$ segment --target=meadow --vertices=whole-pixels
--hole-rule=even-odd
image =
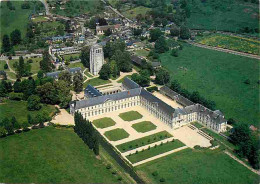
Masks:
[[[258,175],[252,172],[245,167],[234,160],[220,150],[199,150],[186,149],[167,156],[147,163],[139,166],[136,168],[139,175],[148,183],[154,184],[159,182],[161,178],[165,178],[165,183],[178,184],[196,183],[197,184],[239,184],[254,184],[258,183]]]
[[[143,6],[140,6],[136,7],[132,9],[126,10],[128,11],[121,11],[123,15],[130,19],[135,19],[138,14],[145,15],[149,10],[150,12],[151,8],[148,8]]]
[[[259,49],[260,41],[255,40],[247,38],[237,36],[233,36],[220,34],[210,34],[212,35],[207,35],[200,37],[196,37],[196,42],[200,43],[201,44],[217,47],[233,50],[252,54],[259,55]]]
[[[191,14],[188,20],[188,26],[193,29],[213,30],[217,30],[228,31],[236,32],[247,27],[253,29],[258,28],[258,21],[257,17],[258,13],[258,5],[252,3],[241,1],[208,1],[203,3],[199,1],[193,1],[191,8]]]
[[[216,104],[216,108],[221,110],[224,114],[226,118],[232,118],[243,123],[252,124],[257,126],[260,121],[260,116],[258,112],[259,102],[259,84],[257,83],[259,79],[259,61],[255,59],[234,55],[217,51],[206,49],[184,44],[184,47],[177,58],[170,55],[170,52],[160,55],[160,59],[163,67],[169,70],[172,80],[178,80],[182,87],[191,92],[193,91],[197,91],[207,99],[213,100]],[[245,80],[250,79],[250,84],[245,84]]]
[[[122,177],[122,181],[128,183],[133,183],[122,171],[122,170],[105,151],[101,146],[100,153],[100,158],[96,158],[94,154],[74,132],[73,129],[69,129],[61,128],[57,129],[53,127],[45,127],[44,129],[32,130],[28,132],[14,135],[0,139],[0,148],[1,146],[0,155],[0,181],[6,183],[121,183],[117,178]],[[110,170],[106,168],[106,164],[110,164],[111,169]],[[111,174],[114,170],[116,174]]]

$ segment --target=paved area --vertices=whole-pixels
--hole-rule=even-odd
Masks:
[[[61,112],[51,120],[53,121],[51,122],[63,125],[72,125],[76,124],[74,122],[74,117],[70,114],[64,109],[60,109]]]
[[[155,156],[141,161],[134,164],[133,165],[134,167],[145,163],[149,162],[153,160],[156,160],[157,159],[168,155],[182,150],[188,148],[187,146],[185,146],[169,151]]]
[[[157,97],[166,103],[174,108],[179,108],[177,107],[182,108],[183,108],[183,106],[179,104],[175,101],[174,101],[171,99],[158,92],[154,91],[156,92],[153,92],[153,95]]]

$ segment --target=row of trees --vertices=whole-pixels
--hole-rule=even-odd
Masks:
[[[22,40],[21,35],[21,34],[20,30],[16,29],[15,30],[11,32],[10,37],[6,33],[3,37],[2,42],[2,48],[1,52],[3,53],[10,52],[13,46],[20,44]]]
[[[95,155],[99,155],[99,138],[98,134],[90,121],[86,120],[80,113],[76,112],[75,111],[74,118],[75,124],[74,129],[75,133],[77,133],[79,137],[83,140],[88,147],[94,151]]]
[[[116,78],[119,74],[120,76],[120,72],[118,68],[117,63],[113,60],[103,65],[99,73],[101,79],[107,80],[112,77]]]

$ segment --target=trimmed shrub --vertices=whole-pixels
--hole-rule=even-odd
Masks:
[[[109,169],[107,170],[111,169],[111,164],[107,164],[106,169]]]
[[[166,179],[162,178],[161,177],[160,182],[165,182],[165,180]]]
[[[158,174],[157,170],[156,172],[155,170],[152,174],[153,176],[157,176]]]
[[[7,131],[4,127],[0,127],[0,137],[6,137],[7,133]]]
[[[19,101],[23,99],[23,93],[18,93],[12,92],[10,94],[9,92],[9,97],[12,101],[13,100]]]
[[[117,173],[117,171],[112,171],[111,173],[114,175],[118,174]]]
[[[117,179],[118,181],[122,181],[123,179],[120,175]]]

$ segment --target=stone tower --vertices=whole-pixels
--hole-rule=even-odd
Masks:
[[[104,61],[104,55],[102,46],[98,45],[99,44],[95,44],[91,47],[90,52],[90,72],[94,75],[98,75],[98,74],[101,69],[101,68],[105,62]]]

